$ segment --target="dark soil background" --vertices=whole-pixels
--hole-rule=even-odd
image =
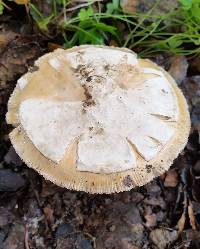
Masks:
[[[28,168],[18,157],[10,143],[8,135],[11,128],[5,123],[5,115],[7,107],[7,101],[14,88],[17,79],[28,70],[39,56],[49,51],[48,40],[33,29],[24,13],[19,11],[15,12],[0,17],[0,249],[113,249],[142,249],[148,248],[163,249],[167,248],[182,249],[188,248],[195,249],[200,249],[200,234],[199,230],[200,220],[200,56],[192,57],[158,55],[152,59],[171,73],[186,96],[190,110],[192,125],[189,141],[185,149],[175,161],[170,170],[165,174],[143,187],[134,189],[129,192],[109,195],[91,195],[86,193],[71,191],[59,187],[45,180],[34,171]]]

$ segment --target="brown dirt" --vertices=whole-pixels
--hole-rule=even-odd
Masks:
[[[19,77],[23,74],[33,65],[33,61],[47,50],[47,46],[42,38],[34,34],[23,34],[21,25],[19,30],[8,25],[6,20],[6,24],[0,24],[0,162],[0,249],[95,249],[146,249],[183,248],[200,249],[200,235],[199,231],[200,217],[200,134],[200,76],[195,63],[190,60],[188,73],[183,77],[172,70],[180,70],[182,63],[180,59],[175,61],[181,65],[173,67],[174,58],[169,58],[166,63],[166,58],[160,55],[154,59],[159,63],[169,69],[172,74],[179,76],[179,84],[188,100],[192,121],[192,127],[190,137],[186,148],[175,161],[171,169],[165,174],[143,187],[134,189],[128,192],[109,195],[92,195],[81,192],[70,191],[59,187],[45,180],[34,171],[25,166],[13,150],[8,138],[9,128],[6,124],[5,117],[7,101]],[[124,184],[130,184],[131,179],[127,176]],[[188,61],[184,57],[184,64]]]

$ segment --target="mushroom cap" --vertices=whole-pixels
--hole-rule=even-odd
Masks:
[[[175,82],[167,72],[149,60],[143,59],[138,59],[136,54],[128,49],[102,46],[84,45],[65,50],[58,49],[41,57],[35,62],[35,66],[19,79],[8,103],[7,122],[15,127],[10,134],[11,141],[17,153],[28,166],[35,169],[47,179],[58,185],[68,188],[93,193],[110,193],[128,190],[136,186],[142,186],[163,173],[169,168],[173,161],[183,149],[187,141],[190,128],[190,120],[186,100]]]

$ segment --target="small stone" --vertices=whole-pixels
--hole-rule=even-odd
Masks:
[[[17,191],[17,190],[25,185],[25,181],[22,177],[22,176],[17,173],[14,172],[8,169],[0,169],[0,191]]]
[[[86,238],[85,237],[83,234],[76,230],[74,226],[70,224],[62,224],[58,226],[56,233],[56,249],[75,249],[73,248],[80,249],[93,249],[91,242]]]
[[[77,249],[93,249],[93,248],[90,241],[82,236],[80,236],[82,235],[78,236],[77,247]]]
[[[172,231],[160,228],[153,230],[150,234],[150,238],[155,245],[160,249],[164,249],[166,248],[178,238],[178,232],[175,230]]]
[[[166,220],[166,213],[162,211],[158,211],[160,212],[156,213],[156,217],[158,222],[162,222],[165,218]]]
[[[145,198],[144,203],[151,206],[158,206],[162,208],[162,209],[166,209],[166,204],[162,197],[160,196],[156,196],[158,197],[151,196],[153,197]]]
[[[150,193],[151,197],[153,195],[159,195],[161,193],[161,189],[155,181],[153,181],[151,182],[145,186],[146,189],[149,195]]]
[[[59,237],[67,237],[69,233],[70,234],[74,232],[74,227],[70,224],[60,224],[57,229],[56,232],[56,238]]]
[[[116,228],[116,226],[115,225],[111,225],[109,228],[109,231],[114,232]]]
[[[127,211],[123,216],[123,220],[128,224],[132,226],[135,226],[137,224],[142,224],[142,220],[138,209],[135,205],[131,205],[129,209]]]
[[[143,193],[142,195],[140,192],[138,192],[132,191],[131,196],[131,201],[135,203],[138,203],[144,199]]]

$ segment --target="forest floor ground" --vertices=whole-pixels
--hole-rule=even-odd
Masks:
[[[191,115],[192,125],[189,140],[185,150],[181,153],[167,173],[155,179],[144,187],[136,188],[128,192],[108,195],[93,195],[82,192],[71,191],[57,186],[45,180],[34,171],[28,168],[18,157],[10,143],[8,136],[11,127],[6,124],[5,117],[8,99],[13,90],[17,80],[33,63],[38,57],[48,51],[47,43],[37,34],[27,32],[27,25],[4,16],[0,20],[0,249],[124,249],[163,249],[167,248],[174,249],[183,249],[187,248],[200,249],[200,113],[200,57],[168,56],[162,54],[154,56],[153,60],[170,72],[175,78],[187,99]]]

